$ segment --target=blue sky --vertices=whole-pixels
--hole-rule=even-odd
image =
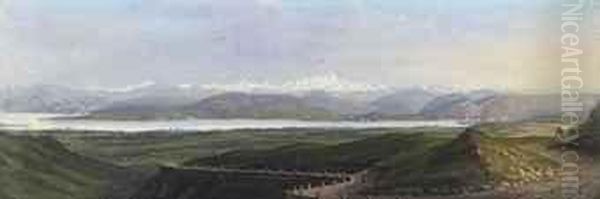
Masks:
[[[539,58],[547,31],[553,29],[544,21],[553,14],[551,1],[535,0],[528,1],[506,0],[409,0],[403,1],[379,0],[112,0],[5,0],[0,17],[0,50],[1,67],[0,84],[21,84],[46,83],[98,87],[117,87],[147,81],[170,84],[228,83],[245,80],[268,81],[276,82],[328,73],[334,73],[351,80],[396,86],[409,85],[441,85],[505,87],[535,86],[524,80],[514,81],[515,73],[530,73],[543,65]],[[521,69],[523,65],[533,65],[528,69]],[[477,70],[478,76],[471,75]]]

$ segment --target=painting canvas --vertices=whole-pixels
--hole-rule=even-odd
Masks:
[[[600,34],[600,0],[173,0],[0,0],[0,199],[432,199],[600,199],[600,165],[597,161],[600,149]]]

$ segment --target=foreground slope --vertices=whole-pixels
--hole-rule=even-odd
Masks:
[[[578,127],[579,137],[574,141],[578,143],[578,148],[583,151],[591,155],[595,156],[599,155],[600,147],[600,105],[598,105],[590,114],[587,120],[582,124]]]
[[[119,171],[119,169],[90,159],[79,156],[67,150],[58,142],[50,138],[38,137],[17,137],[0,134],[0,198],[5,199],[93,199],[98,198],[103,194],[107,184],[112,175]]]
[[[295,173],[279,173],[255,172],[227,171],[220,169],[206,170],[196,169],[162,168],[159,172],[144,184],[130,199],[163,199],[167,198],[188,199],[202,199],[206,198],[219,199],[276,199],[293,198],[289,191],[299,187],[304,187],[308,186],[313,187],[342,182],[345,178],[333,176],[320,176]]]
[[[366,195],[389,195],[393,196],[416,195],[452,195],[484,191],[501,188],[506,189],[546,183],[556,175],[554,169],[558,164],[553,158],[550,147],[551,137],[534,137],[512,138],[491,136],[473,129],[469,129],[455,138],[417,134],[392,134],[373,137],[353,142],[336,145],[296,144],[270,150],[246,151],[232,152],[217,156],[188,161],[186,165],[203,167],[210,166],[247,169],[258,169],[346,173],[367,173],[364,182],[356,191]]]
[[[494,138],[475,131],[467,131],[454,140],[427,151],[414,151],[407,153],[400,153],[393,159],[374,169],[371,188],[367,192],[371,194],[387,195],[454,194],[459,194],[477,192],[499,188],[521,187],[530,184],[548,182],[555,174],[554,167],[558,165],[548,154],[548,149],[544,146],[549,143],[549,138]]]

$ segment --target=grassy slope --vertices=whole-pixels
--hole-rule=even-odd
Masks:
[[[189,199],[207,198],[230,199],[281,199],[285,198],[284,190],[293,188],[299,186],[304,186],[309,183],[315,186],[326,182],[330,183],[340,179],[321,177],[293,176],[284,176],[257,174],[214,173],[181,169],[163,168],[160,172],[144,184],[144,186],[131,199],[162,199],[166,198]]]
[[[588,119],[582,124],[578,127],[579,129],[578,135],[580,136],[576,141],[579,145],[575,147],[583,152],[593,156],[599,156],[600,146],[600,105],[598,105],[591,113]],[[576,133],[571,132],[571,135],[576,134]]]
[[[402,151],[408,151],[424,143],[447,139],[448,138],[437,138],[426,136],[422,134],[390,134],[368,138],[362,140],[336,145],[310,144],[311,143],[299,144],[295,144],[268,150],[237,151],[223,154],[215,157],[205,158],[189,161],[184,165],[191,166],[223,166],[232,168],[259,169],[267,168],[272,169],[294,170],[320,172],[318,171],[333,171],[356,172],[371,167],[380,162]]]
[[[542,137],[553,137],[556,129],[561,126],[560,122],[514,122],[512,123],[484,123],[477,126],[480,131],[487,132],[493,132],[492,136],[501,137],[529,137],[533,136]]]
[[[440,194],[450,194],[458,192],[482,190],[488,186],[509,185],[522,185],[527,183],[547,180],[554,175],[549,169],[558,165],[550,157],[532,150],[542,147],[549,140],[545,138],[493,138],[482,136],[479,141],[479,147],[471,148],[468,143],[460,139],[430,148],[422,148],[407,154],[400,154],[392,160],[374,170],[374,176],[375,187],[370,191],[381,194],[417,194],[426,192]]]
[[[102,189],[110,175],[116,168],[74,154],[62,147],[61,143],[49,138],[17,137],[0,135],[0,198],[5,199],[90,199],[97,198],[102,194]]]
[[[329,145],[352,141],[379,134],[394,132],[402,132],[402,130],[326,130],[286,129],[284,130],[241,130],[224,132],[172,134],[163,132],[128,135],[121,134],[99,137],[83,137],[75,135],[60,136],[60,140],[70,149],[91,157],[121,165],[160,164],[179,164],[190,159],[206,157],[237,150],[251,150],[270,149],[296,143],[313,143]]]
[[[527,137],[521,138],[493,137],[476,133],[475,138],[457,138],[433,136],[425,134],[389,134],[337,145],[303,144],[295,144],[269,150],[237,151],[213,157],[193,160],[186,163],[187,166],[222,166],[235,168],[256,169],[270,168],[275,169],[314,171],[335,171],[354,172],[369,168],[372,188],[368,192],[379,194],[416,194],[426,192],[444,193],[449,194],[467,191],[475,191],[494,186],[517,186],[547,180],[555,174],[550,168],[557,166],[550,151],[547,147],[551,138],[543,137]]]
[[[244,198],[269,199],[284,199],[283,191],[274,182],[256,180],[249,178],[245,178],[242,176],[235,176],[223,174],[216,174],[179,170],[163,169],[161,172],[145,183],[145,184],[131,199],[150,199],[173,198],[185,199],[200,198],[210,198],[219,197],[219,199],[233,198],[242,198],[242,196],[247,196]]]

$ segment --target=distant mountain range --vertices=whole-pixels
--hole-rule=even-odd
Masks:
[[[86,117],[104,119],[129,119],[133,120],[156,119],[204,118],[227,119],[290,119],[313,120],[377,120],[400,119],[476,119],[484,121],[510,121],[554,117],[560,114],[560,96],[547,94],[523,94],[507,93],[490,90],[461,91],[449,92],[445,90],[414,87],[410,88],[396,89],[350,91],[345,92],[337,91],[317,90],[286,92],[234,92],[203,87],[151,85],[134,89],[114,91],[74,89],[59,86],[41,85],[42,86],[22,87],[0,90],[0,110],[7,112],[32,112],[82,114]],[[586,106],[591,109],[598,99],[599,95],[584,94],[582,98]]]
[[[37,85],[39,86],[7,88],[0,90],[0,110],[8,112],[31,112],[54,113],[78,113],[87,112],[105,105],[108,101],[106,93],[86,90],[68,88],[59,86],[49,85]]]
[[[561,96],[553,94],[530,94],[508,93],[502,93],[486,90],[480,90],[467,93],[455,93],[439,97],[431,101],[422,109],[421,113],[424,117],[433,119],[454,118],[458,119],[463,118],[485,121],[515,121],[535,119],[537,120],[542,119],[560,120],[561,108]],[[583,104],[584,115],[588,115],[591,110],[600,98],[600,95],[592,94],[581,94],[580,98]]]

